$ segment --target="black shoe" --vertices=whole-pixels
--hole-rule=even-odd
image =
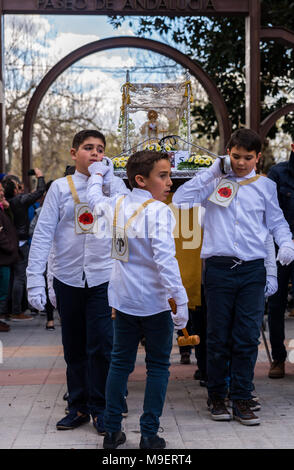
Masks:
[[[183,364],[191,364],[190,355],[190,353],[188,352],[184,352],[182,353],[181,354],[181,358],[180,363]]]
[[[159,437],[158,435],[154,435],[154,436],[147,437],[141,436],[140,445],[140,449],[162,449],[166,447],[166,443],[164,439]]]
[[[253,411],[260,411],[261,409],[261,405],[257,399],[253,397],[249,400],[249,406],[252,412]]]
[[[72,411],[63,418],[58,422],[57,421],[56,428],[59,430],[70,430],[78,427],[90,421],[90,416],[86,414],[84,414],[78,415],[76,411]]]
[[[260,419],[255,415],[250,407],[250,401],[252,400],[233,400],[233,419],[238,420],[241,424],[248,425],[256,425],[260,424]]]
[[[106,435],[106,433],[104,425],[104,415],[102,414],[100,414],[94,417],[93,418],[93,425],[99,435]]]
[[[199,380],[200,382],[200,386],[205,387],[207,387],[207,378],[206,374],[201,371],[202,370],[197,369],[196,370],[193,375],[194,380]]]
[[[121,431],[116,431],[118,432],[110,432],[109,434],[107,431],[103,441],[103,448],[106,449],[114,449],[121,445],[126,441],[126,437],[125,433]]]
[[[196,369],[193,375],[194,380],[200,380],[202,375],[200,370],[198,369]]]
[[[230,421],[231,419],[231,415],[227,409],[225,404],[225,400],[220,398],[208,398],[207,403],[208,408],[211,414],[211,418],[216,421]]]
[[[200,379],[199,383],[201,387],[207,387],[207,379]]]

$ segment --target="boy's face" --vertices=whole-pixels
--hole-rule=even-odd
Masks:
[[[89,137],[82,142],[77,150],[73,148],[71,150],[72,159],[76,162],[76,168],[79,172],[89,176],[88,168],[93,162],[101,161],[104,155],[104,144],[102,140],[98,138],[94,137]]]
[[[249,151],[244,148],[245,147],[240,147],[234,146],[231,150],[227,149],[229,155],[231,160],[231,165],[234,172],[238,177],[243,177],[251,173],[251,171],[256,169],[256,166],[261,156],[261,153],[257,154],[255,150]]]
[[[136,175],[136,181],[140,188],[148,191],[152,194],[153,198],[159,201],[165,201],[170,193],[170,189],[172,185],[171,177],[171,167],[170,162],[166,159],[161,159],[155,163],[148,177],[145,177],[141,175]]]

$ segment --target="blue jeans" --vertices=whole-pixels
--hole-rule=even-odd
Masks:
[[[214,257],[206,259],[205,290],[207,306],[207,351],[208,393],[210,398],[217,397],[226,398],[228,388],[227,377],[230,376],[230,396],[232,400],[243,399],[251,399],[251,393],[254,389],[253,382],[255,365],[257,358],[260,333],[264,311],[264,291],[266,276],[264,265],[264,260],[256,260],[243,263],[231,269],[235,262],[226,262],[225,257]]]
[[[294,282],[294,261],[287,266],[282,266],[278,261],[277,265],[278,271],[278,290],[274,295],[269,297],[268,302],[268,319],[270,340],[273,360],[276,360],[280,362],[285,362],[287,355],[287,351],[284,344],[285,336],[285,322],[284,318],[285,312],[287,306],[288,288],[289,281],[291,280],[293,290]]]
[[[105,387],[110,361],[113,337],[113,324],[111,318],[111,310],[108,303],[107,291],[108,283],[93,287],[78,288],[66,285],[54,278],[53,284],[57,300],[57,307],[61,318],[62,340],[64,351],[64,356],[67,366],[67,384],[69,397],[68,402],[70,411],[79,411],[85,413],[89,413],[93,416],[103,413],[105,408]]]
[[[140,418],[141,435],[148,437],[156,434],[159,426],[159,420],[164,404],[169,375],[170,358],[173,336],[173,324],[169,310],[157,314],[145,317],[130,315],[117,311],[114,323],[114,341],[109,372],[106,387],[106,408],[104,418],[105,429],[109,432],[115,432],[121,429],[122,412],[129,374],[134,370],[138,346],[141,336],[144,335],[146,342],[146,361],[147,376],[144,399],[143,412]]]

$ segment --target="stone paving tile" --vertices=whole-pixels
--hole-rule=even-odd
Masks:
[[[103,437],[99,436],[90,422],[74,431],[56,431],[56,422],[63,417],[66,403],[62,398],[66,390],[65,379],[65,365],[62,353],[59,325],[51,334],[44,329],[45,317],[38,316],[28,325],[12,323],[12,330],[6,335],[0,335],[6,352],[4,364],[0,365],[0,380],[12,370],[13,374],[9,384],[0,385],[0,449],[102,449]],[[194,356],[191,365],[185,366],[179,364],[180,355],[176,342],[173,347],[171,361],[171,373],[163,415],[160,423],[164,430],[161,435],[167,440],[167,449],[294,449],[294,364],[286,363],[286,377],[282,380],[271,380],[267,376],[269,366],[263,343],[261,341],[256,369],[255,380],[256,393],[260,399],[262,410],[256,414],[261,417],[261,425],[252,427],[244,426],[235,421],[227,422],[214,422],[211,418],[206,406],[207,390],[199,386],[199,382],[192,379],[196,367]],[[120,449],[138,449],[140,438],[139,418],[142,412],[146,372],[144,360],[144,349],[141,345],[138,351],[136,368],[129,381],[128,394],[129,417],[123,420],[123,427],[127,435],[127,441]],[[294,319],[286,319],[286,329],[288,342],[294,338]],[[13,378],[17,378],[20,384],[13,383]]]

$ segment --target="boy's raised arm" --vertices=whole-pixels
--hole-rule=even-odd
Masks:
[[[206,170],[201,170],[197,175],[187,182],[179,187],[176,191],[173,197],[172,201],[175,206],[179,206],[184,203],[189,205],[191,207],[202,202],[208,198],[214,189],[215,185],[214,180],[224,175],[221,169],[221,158],[217,158],[211,167]]]
[[[100,205],[106,203],[108,204],[112,202],[113,199],[116,199],[115,195],[122,194],[128,194],[129,192],[124,183],[113,175],[113,166],[111,165],[108,166],[101,162],[96,162],[91,164],[88,168],[89,173],[91,175],[88,181],[87,190],[87,199],[90,209],[94,210],[96,205]],[[109,196],[104,195],[103,190],[103,185],[108,184],[110,188],[110,192]]]

